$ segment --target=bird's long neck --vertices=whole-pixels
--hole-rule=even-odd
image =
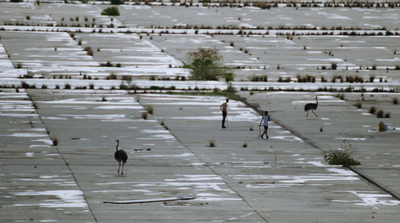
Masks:
[[[116,150],[117,151],[118,151],[119,141],[117,141]]]
[[[318,105],[318,98],[316,98],[316,105]]]

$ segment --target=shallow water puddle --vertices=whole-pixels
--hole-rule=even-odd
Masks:
[[[48,190],[46,191],[32,191],[16,192],[12,194],[15,196],[35,196],[48,197],[51,199],[42,199],[41,202],[34,204],[15,204],[11,206],[36,206],[54,208],[88,208],[87,204],[83,196],[83,192],[79,190]]]

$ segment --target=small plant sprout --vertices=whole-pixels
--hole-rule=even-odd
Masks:
[[[384,112],[381,108],[376,114],[378,118],[383,118],[384,116]]]
[[[340,149],[334,151],[330,150],[330,152],[325,155],[324,158],[330,165],[341,165],[345,167],[349,167],[355,165],[361,165],[361,163],[350,156],[353,154],[356,149],[347,140],[343,140],[343,143]]]
[[[209,143],[209,147],[215,147],[216,146],[214,140],[210,140]]]
[[[58,139],[57,138],[53,138],[52,140],[53,146],[57,146],[58,144]]]
[[[147,106],[146,109],[149,114],[153,115],[154,112],[154,108],[151,106]]]
[[[362,103],[359,101],[358,101],[355,106],[356,106],[356,107],[361,109],[362,107]]]
[[[397,105],[398,103],[398,98],[396,97],[397,98],[393,98],[392,101],[394,105]]]
[[[370,107],[369,113],[374,114],[375,114],[377,110],[375,106],[371,106],[373,107]]]
[[[147,114],[148,116],[147,112],[142,112],[141,117],[142,115],[142,118],[146,120],[147,118]]]

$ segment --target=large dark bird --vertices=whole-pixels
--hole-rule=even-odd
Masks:
[[[308,117],[308,114],[310,110],[311,110],[313,114],[317,117],[318,117],[316,113],[313,111],[317,109],[318,105],[318,99],[316,96],[315,100],[316,98],[316,103],[309,103],[305,105],[304,110],[307,112],[306,117]]]
[[[124,165],[127,161],[128,157],[127,153],[123,150],[118,150],[119,142],[119,140],[116,140],[117,143],[116,147],[116,151],[114,155],[114,158],[118,161],[119,165],[118,170],[118,175],[120,172],[121,164],[122,166],[121,175],[123,175],[123,171]]]

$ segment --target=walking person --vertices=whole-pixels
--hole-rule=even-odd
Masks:
[[[267,133],[270,119],[270,118],[268,114],[268,111],[265,111],[265,113],[260,122],[259,126],[261,126],[263,123],[264,128],[264,132],[262,133],[260,137],[263,139],[263,135],[265,134],[267,140],[269,137]]]
[[[226,128],[225,126],[225,122],[227,115],[227,110],[229,99],[226,99],[226,102],[220,105],[220,109],[222,112],[223,119],[222,120],[222,128]]]

